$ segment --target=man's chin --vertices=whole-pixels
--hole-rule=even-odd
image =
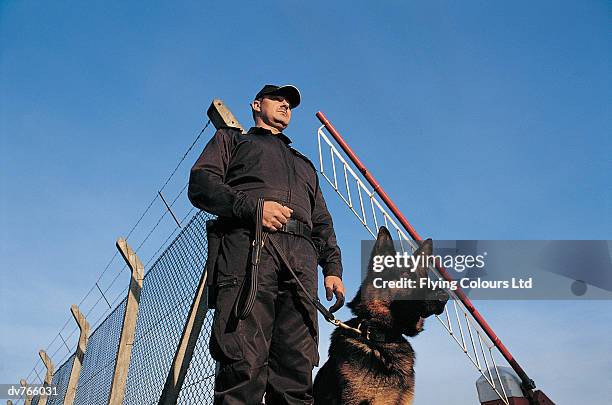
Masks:
[[[286,129],[289,123],[285,121],[275,121],[273,125],[275,128],[281,132],[285,129]]]

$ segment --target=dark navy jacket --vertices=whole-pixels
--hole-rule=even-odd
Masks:
[[[309,225],[312,230],[312,239],[317,250],[319,264],[323,269],[324,276],[331,275],[342,276],[341,253],[337,245],[332,219],[328,211],[319,186],[315,167],[305,156],[290,147],[291,140],[282,133],[275,135],[263,128],[253,127],[245,135],[235,128],[220,128],[214,135],[191,170],[188,193],[189,198],[194,206],[223,218],[236,221],[248,228],[254,227],[256,205],[258,198],[275,201],[293,209],[292,217]]]

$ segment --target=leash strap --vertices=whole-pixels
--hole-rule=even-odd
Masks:
[[[372,340],[382,342],[386,342],[386,336],[381,339],[376,335],[376,339],[372,339],[370,328],[366,321],[360,322],[356,329],[355,328],[340,320],[335,318],[335,316],[319,301],[318,297],[313,297],[307,290],[299,279],[296,273],[295,273],[283,251],[278,245],[274,238],[270,236],[269,243],[276,252],[285,266],[289,271],[306,297],[324,317],[326,321],[336,326],[356,333],[368,340]]]
[[[237,299],[233,309],[234,315],[237,319],[245,319],[252,311],[257,293],[258,287],[257,283],[260,259],[262,250],[267,240],[278,255],[283,263],[297,283],[300,288],[307,298],[323,316],[325,320],[337,326],[346,327],[352,329],[334,317],[334,315],[319,301],[318,297],[313,297],[304,286],[291,266],[285,254],[272,237],[268,238],[268,233],[263,231],[262,223],[263,221],[263,204],[264,200],[260,198],[257,203],[256,216],[255,238],[252,245],[251,256],[251,271],[247,278],[250,279],[248,283],[246,277],[241,286]],[[244,289],[248,286],[248,292]]]
[[[284,265],[289,271],[292,276],[296,281],[298,285],[307,298],[323,316],[327,321],[333,324],[337,324],[333,321],[337,321],[333,314],[326,308],[321,303],[318,298],[313,297],[307,290],[297,276],[284,253],[272,237],[269,240],[271,246],[276,252],[280,258]]]
[[[246,318],[252,311],[257,293],[258,287],[258,277],[259,265],[261,257],[261,253],[268,234],[263,232],[262,224],[263,218],[263,198],[259,198],[257,202],[256,215],[255,237],[252,244],[251,255],[251,272],[243,282],[239,291],[238,298],[233,308],[235,317],[241,320]],[[248,291],[244,290],[248,284]]]

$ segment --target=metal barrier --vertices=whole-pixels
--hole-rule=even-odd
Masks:
[[[320,173],[327,181],[372,237],[376,237],[378,228],[383,225],[396,233],[402,250],[412,253],[417,247],[416,242],[408,235],[395,216],[389,213],[375,192],[368,187],[346,159],[341,154],[325,132],[325,125],[321,125],[317,132]],[[504,403],[510,404],[503,384],[498,383],[501,379],[495,358],[500,356],[499,349],[475,319],[454,291],[447,290],[451,298],[442,315],[436,317],[444,327],[450,336],[458,345]],[[429,275],[442,280],[442,276],[435,267],[430,267]]]

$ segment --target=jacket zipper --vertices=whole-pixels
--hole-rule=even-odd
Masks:
[[[292,192],[292,178],[295,174],[295,170],[294,165],[292,166],[293,161],[291,159],[292,157],[290,149],[285,145],[283,145],[284,149],[284,156],[287,169],[288,187],[288,205],[292,202],[291,198]]]

